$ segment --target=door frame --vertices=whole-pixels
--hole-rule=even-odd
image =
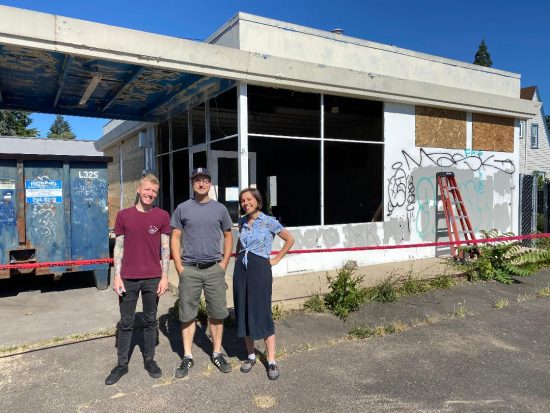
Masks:
[[[220,158],[227,158],[238,159],[238,151],[210,150],[207,154],[207,158],[208,168],[212,176],[212,187],[209,196],[214,199],[218,200],[218,165],[217,160]],[[256,187],[256,152],[249,152],[249,169],[250,181],[249,183],[251,187]]]

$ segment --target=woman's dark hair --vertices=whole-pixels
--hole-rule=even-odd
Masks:
[[[239,195],[239,206],[243,194],[248,192],[254,197],[257,202],[258,206],[257,205],[257,210],[261,211],[263,206],[263,200],[260,192],[257,188],[249,187],[242,190]],[[240,205],[240,212],[244,214],[245,212]]]

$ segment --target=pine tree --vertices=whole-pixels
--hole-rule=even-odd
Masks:
[[[57,115],[55,119],[48,132],[47,137],[51,139],[75,139],[76,135],[72,131],[71,127],[67,121],[66,121],[62,115]]]
[[[485,42],[485,39],[482,39],[477,52],[476,52],[473,64],[474,64],[486,67],[492,67],[493,63],[490,54],[487,49],[487,46]]]
[[[19,111],[7,110],[0,110],[0,136],[13,136],[34,137],[38,136],[39,132],[38,129],[28,127],[32,122],[29,113]]]

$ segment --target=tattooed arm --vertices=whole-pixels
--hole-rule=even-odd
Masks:
[[[124,235],[120,235],[116,237],[114,252],[114,264],[115,272],[113,286],[114,291],[120,296],[126,291],[120,274],[124,249]]]
[[[159,296],[163,295],[166,291],[168,287],[168,273],[170,257],[170,236],[166,234],[161,234],[161,253],[162,275],[161,280],[158,287],[157,291],[157,295]]]

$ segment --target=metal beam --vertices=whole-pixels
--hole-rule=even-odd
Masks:
[[[56,96],[54,100],[53,107],[56,108],[60,97],[63,86],[69,70],[69,68],[72,62],[73,58],[71,55],[66,55],[63,64],[62,68],[62,72],[58,80],[58,84]]]
[[[123,81],[121,86],[119,88],[103,107],[101,108],[101,112],[104,112],[127,88],[133,81],[143,73],[145,69],[144,67],[140,67],[132,74],[125,80]]]

